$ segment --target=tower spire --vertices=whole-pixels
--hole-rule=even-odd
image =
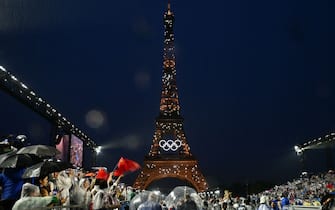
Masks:
[[[167,10],[168,14],[171,14],[171,9],[170,0],[168,0],[168,12]]]
[[[167,119],[165,118],[181,119],[180,113],[180,109],[178,96],[178,92],[176,80],[176,72],[175,63],[176,65],[175,56],[174,35],[173,28],[174,20],[174,16],[171,10],[170,4],[170,0],[168,2],[168,6],[167,10],[164,15],[164,40],[163,63],[163,67],[162,86],[160,106],[160,114],[159,118]]]

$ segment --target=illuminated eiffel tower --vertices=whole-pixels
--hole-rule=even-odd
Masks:
[[[168,8],[164,15],[164,45],[163,64],[162,87],[160,105],[160,111],[159,115],[156,119],[156,127],[151,148],[149,154],[144,159],[142,170],[135,181],[134,188],[141,189],[145,189],[153,182],[165,178],[176,178],[189,183],[199,192],[207,190],[208,186],[206,181],[199,168],[197,160],[191,153],[183,128],[183,119],[180,113],[180,108],[176,80],[174,36],[173,30],[174,16],[168,2]]]

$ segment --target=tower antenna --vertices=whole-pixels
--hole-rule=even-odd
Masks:
[[[170,0],[168,0],[168,14],[171,14],[171,7]]]

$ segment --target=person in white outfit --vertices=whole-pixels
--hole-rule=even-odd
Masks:
[[[64,201],[62,202],[63,206],[69,206],[70,204],[70,189],[72,186],[72,180],[66,172],[67,171],[61,171],[58,176],[56,182],[56,184],[58,188],[60,193],[60,198]]]
[[[271,210],[267,203],[267,197],[263,195],[264,196],[261,196],[260,200],[260,204],[258,208],[258,210]]]
[[[84,201],[82,202],[86,205],[84,206],[89,206],[92,201],[92,193],[90,191],[89,186],[90,188],[90,183],[89,179],[85,178],[84,178],[79,181],[79,187],[81,190],[83,194]]]
[[[58,203],[58,199],[54,196],[50,196],[40,197],[40,191],[38,186],[29,183],[25,183],[22,187],[21,195],[20,199],[16,201],[12,209],[13,210],[30,210],[35,208],[39,208],[46,207],[51,204],[56,203]]]

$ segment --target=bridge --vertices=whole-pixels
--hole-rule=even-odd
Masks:
[[[37,93],[22,82],[14,75],[8,71],[2,66],[0,66],[0,88],[15,98],[23,104],[49,121],[56,129],[64,131],[66,133],[72,134],[76,136],[81,139],[86,146],[94,151],[98,151],[99,147],[89,136],[82,131],[64,116],[54,107],[41,97]]]
[[[326,153],[327,169],[333,169],[334,165],[333,161],[332,146],[334,145],[335,141],[335,133],[329,133],[324,136],[313,139],[306,142],[302,144],[294,145],[294,149],[297,154],[301,158],[301,162],[304,162],[304,153],[308,150],[317,149],[324,149]],[[303,169],[304,167],[304,163],[303,164]]]

